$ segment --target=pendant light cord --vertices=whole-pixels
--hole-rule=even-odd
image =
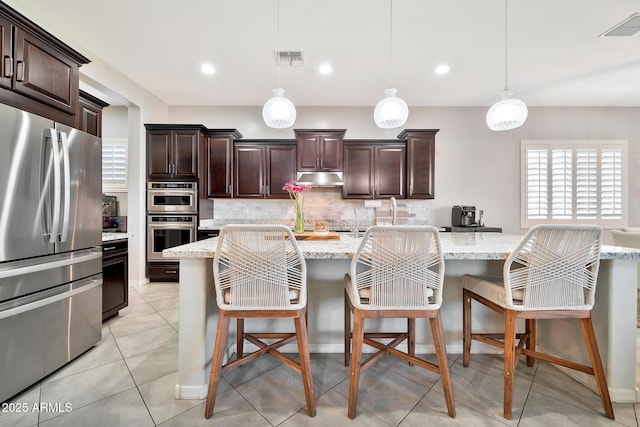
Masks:
[[[393,88],[393,0],[390,0],[390,12],[389,14],[390,18],[389,31],[390,33],[389,42],[389,87]]]
[[[280,0],[277,0],[277,48],[276,52],[277,70],[277,76],[278,88],[280,88],[280,81],[281,83],[280,74],[280,48],[279,50],[280,44]]]
[[[508,15],[507,10],[508,4],[508,0],[505,0],[505,24],[504,29],[505,43],[504,47],[505,61],[505,67],[504,65],[505,73],[505,92],[508,91],[507,79],[508,75],[507,65],[508,59],[507,45],[508,41],[508,34],[507,30],[508,24]]]

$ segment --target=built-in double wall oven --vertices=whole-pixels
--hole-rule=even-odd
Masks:
[[[197,206],[198,201],[197,182],[148,182],[147,187],[147,259],[149,263],[158,262],[177,261],[162,257],[162,251],[168,248],[196,241],[197,221],[198,223]]]

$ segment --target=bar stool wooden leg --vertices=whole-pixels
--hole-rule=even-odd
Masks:
[[[217,331],[216,336],[210,376],[205,411],[205,418],[210,418],[213,412],[216,398],[217,391],[219,384],[224,354],[228,335],[230,319],[224,315],[224,311],[220,311],[218,319]]]
[[[515,356],[515,311],[511,310],[505,310],[505,326],[504,349],[504,417],[511,420],[512,414],[512,401],[514,378]]]
[[[456,415],[454,399],[448,363],[442,329],[442,325],[439,310],[434,318],[430,318],[430,323],[438,364],[439,372],[441,379],[449,416],[455,418]]]
[[[238,318],[236,321],[236,328],[237,332],[236,337],[236,359],[240,359],[243,357],[244,329],[244,319]]]
[[[527,335],[526,348],[532,351],[535,351],[536,343],[536,319],[525,319],[525,331]],[[526,363],[528,367],[534,367],[535,358],[530,356],[526,356]]]
[[[314,417],[316,414],[315,398],[309,351],[306,315],[302,315],[294,319],[297,337],[299,357],[302,377],[307,405],[307,409],[309,416]]]
[[[349,362],[351,349],[351,310],[349,298],[345,289],[344,296],[344,366],[349,366]]]
[[[364,335],[364,320],[356,309],[354,314],[353,343],[350,371],[349,401],[348,410],[348,417],[354,420],[356,413],[357,400],[360,374],[361,362],[360,362],[362,354]]]
[[[415,357],[415,330],[416,318],[407,318],[408,328],[408,337],[407,339],[408,353],[410,356]],[[411,362],[408,363],[411,366],[415,365]]]
[[[581,318],[580,322],[587,349],[592,365],[596,382],[597,383],[605,414],[609,419],[614,419],[614,414],[611,402],[606,379],[596,340],[591,317],[587,318]]]
[[[470,360],[470,354],[472,337],[471,324],[471,297],[469,292],[465,288],[463,291],[463,366],[468,368]]]

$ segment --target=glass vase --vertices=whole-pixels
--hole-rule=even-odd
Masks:
[[[299,233],[305,232],[304,231],[304,208],[303,204],[295,203],[295,221],[294,232]]]

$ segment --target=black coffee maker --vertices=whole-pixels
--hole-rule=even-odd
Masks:
[[[476,206],[469,206],[457,205],[452,207],[452,227],[470,227],[477,226],[476,217]]]

